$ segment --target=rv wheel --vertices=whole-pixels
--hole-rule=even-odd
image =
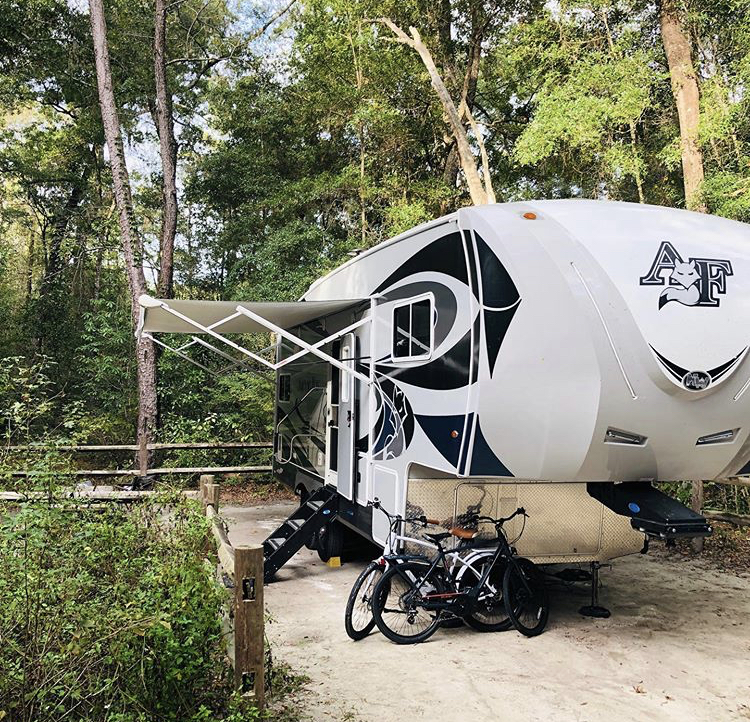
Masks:
[[[340,557],[343,550],[344,534],[343,527],[338,523],[334,521],[327,524],[320,528],[317,534],[317,549],[319,557],[322,561],[327,562],[333,557]]]

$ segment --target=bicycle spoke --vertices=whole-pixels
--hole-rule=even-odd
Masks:
[[[373,588],[382,573],[380,569],[374,569],[368,576],[364,583],[363,583],[352,610],[352,626],[356,629],[363,629],[369,624],[372,618],[370,603]]]
[[[434,613],[424,609],[420,604],[418,594],[414,588],[398,575],[391,580],[390,588],[381,613],[381,617],[385,623],[393,632],[406,636],[414,636],[424,631],[434,623],[435,617]]]

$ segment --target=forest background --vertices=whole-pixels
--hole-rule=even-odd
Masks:
[[[271,438],[273,384],[251,373],[209,374],[133,336],[138,294],[199,299],[296,300],[313,280],[364,248],[465,205],[526,199],[584,197],[681,207],[750,222],[750,0],[269,0],[0,0],[0,488],[30,486],[6,472],[30,468],[50,496],[0,508],[0,718],[26,721],[197,722],[259,720],[260,712],[235,695],[219,615],[227,593],[214,580],[213,553],[203,512],[177,495],[128,508],[86,509],[58,493],[76,459],[61,451],[61,444],[130,444],[144,442],[262,441]],[[268,681],[276,707],[262,719],[290,720],[283,697],[303,683],[282,665],[268,663]],[[724,565],[746,567],[748,536],[718,530],[707,546]],[[707,506],[748,514],[750,487],[706,485]],[[158,462],[192,467],[210,460],[191,450]],[[32,442],[41,446],[29,453],[11,448]],[[675,491],[687,500],[690,486]]]
[[[268,5],[224,0],[26,0],[0,0],[0,344],[0,411],[4,444],[67,439],[83,443],[132,443],[137,438],[159,441],[261,440],[271,435],[272,391],[264,380],[241,372],[214,377],[133,337],[133,299],[143,290],[163,297],[295,301],[312,281],[347,258],[348,254],[472,202],[574,197],[604,198],[688,208],[750,221],[750,121],[747,91],[750,68],[750,3],[745,0],[554,0],[406,0],[398,3],[367,0],[286,0]],[[102,58],[106,56],[113,104],[102,93]]]

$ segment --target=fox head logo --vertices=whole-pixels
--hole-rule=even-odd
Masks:
[[[700,280],[700,276],[697,268],[694,262],[687,263],[683,262],[676,262],[669,278],[670,286],[661,293],[659,299],[659,308],[661,309],[664,305],[670,301],[677,301],[683,305],[692,306],[696,305],[700,298],[700,293],[697,285]]]
[[[726,277],[733,275],[731,262],[727,260],[702,258],[690,258],[685,262],[669,241],[662,241],[648,273],[639,279],[640,285],[644,286],[655,285],[668,285],[659,296],[658,309],[662,308],[671,301],[675,301],[683,305],[717,307],[721,304],[719,296],[726,293]]]

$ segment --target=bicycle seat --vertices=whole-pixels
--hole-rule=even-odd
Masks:
[[[479,532],[478,530],[474,530],[468,529],[461,527],[454,527],[450,529],[450,534],[460,539],[466,540],[473,539],[478,536]]]
[[[451,532],[440,532],[438,533],[426,533],[423,535],[435,543],[446,539],[451,536]]]

